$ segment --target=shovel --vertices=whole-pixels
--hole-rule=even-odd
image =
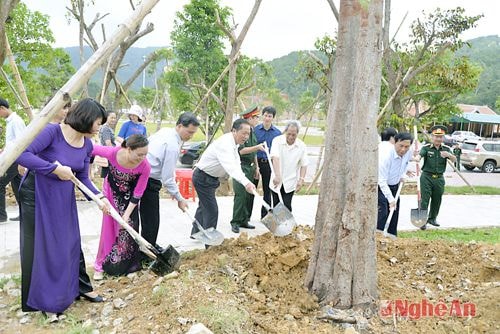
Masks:
[[[287,207],[283,203],[281,192],[278,190],[277,194],[279,198],[280,202],[272,208],[263,200],[262,201],[264,206],[269,213],[260,221],[276,236],[285,236],[291,233],[296,225],[297,225],[293,215]],[[271,174],[274,174],[274,168],[271,161],[268,147],[266,142],[264,141],[264,146],[265,152],[270,168]],[[254,196],[258,197],[258,194],[254,191]]]
[[[411,209],[411,222],[415,227],[419,228],[425,225],[427,221],[428,214],[427,213],[427,209],[421,209],[421,199],[420,174],[420,165],[418,160],[416,164],[417,191],[418,207],[417,209]],[[418,135],[416,125],[414,125],[415,151],[418,151]]]
[[[261,221],[269,230],[273,235],[278,236],[285,236],[291,233],[296,225],[295,219],[292,214],[284,204],[279,203],[272,209],[262,198],[262,204],[268,212],[268,213]],[[253,194],[257,198],[259,197],[258,193],[254,189]]]
[[[132,227],[126,223],[116,210],[111,205],[110,210],[110,214],[119,224],[122,227],[128,232],[139,246],[140,250],[149,257],[154,260],[149,268],[155,273],[160,276],[174,271],[180,258],[179,254],[170,244],[167,248],[163,249],[159,247],[155,248],[148,242],[136,231]],[[101,207],[105,204],[93,193],[93,192],[74,176],[70,180],[89,197]]]
[[[196,218],[192,217],[190,213],[186,210],[183,212],[188,216],[190,220],[195,222],[197,228],[198,228],[199,232],[193,234],[192,237],[198,240],[207,245],[216,246],[222,244],[224,240],[224,235],[220,232],[212,227],[207,229],[204,229]]]
[[[395,235],[391,234],[387,232],[391,220],[395,210],[395,208],[390,208],[389,214],[385,224],[383,232],[383,236],[386,237],[388,236],[392,238],[392,239],[396,239],[398,237]],[[394,199],[395,199],[396,204],[400,196],[401,191],[403,186],[403,182],[400,182],[397,192]]]

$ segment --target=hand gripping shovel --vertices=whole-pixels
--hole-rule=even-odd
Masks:
[[[395,210],[395,208],[390,208],[389,214],[385,224],[383,232],[383,236],[386,237],[388,236],[394,239],[398,238],[397,237],[396,235],[391,234],[387,232],[392,218]],[[397,192],[394,199],[395,199],[396,204],[397,206],[397,202],[400,196],[401,191],[403,186],[403,182],[400,182]]]
[[[111,206],[110,210],[110,214],[132,237],[139,246],[142,252],[152,259],[154,260],[149,268],[155,273],[160,276],[166,274],[175,270],[177,264],[180,258],[179,254],[170,244],[167,248],[160,250],[154,247],[148,242],[136,231],[129,225],[127,224],[115,209]],[[79,180],[74,175],[71,179],[71,181],[96,203],[101,207],[105,204]]]
[[[186,210],[183,212],[188,216],[190,220],[194,222],[199,231],[191,236],[197,240],[198,240],[207,245],[216,246],[222,244],[224,240],[224,235],[220,232],[212,227],[207,229],[204,229],[196,218],[192,217],[190,213]]]
[[[411,209],[411,222],[415,227],[419,228],[425,225],[427,221],[427,209],[421,209],[421,198],[420,175],[420,165],[418,160],[416,164],[417,191],[418,207],[417,209]],[[414,129],[415,151],[418,151],[418,137],[417,128],[414,124]]]

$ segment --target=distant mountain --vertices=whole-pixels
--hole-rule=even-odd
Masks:
[[[317,84],[309,81],[305,81],[301,75],[296,69],[300,59],[300,51],[294,51],[287,55],[279,58],[274,59],[268,62],[273,69],[276,80],[276,87],[283,92],[287,93],[290,100],[295,103],[298,103],[300,97],[305,90],[310,90],[314,97],[317,93],[319,88]],[[312,51],[321,59],[325,58],[320,52]]]
[[[148,55],[158,49],[163,47],[144,47],[146,48],[131,47],[127,52],[122,63],[122,67],[119,68],[117,75],[121,82],[124,82],[129,79],[135,70],[140,66],[143,61],[143,57]],[[63,49],[70,55],[73,66],[78,69],[80,65],[79,47],[68,47]],[[97,82],[99,86],[101,85],[103,74],[101,70],[99,70],[92,76],[91,81]],[[131,90],[139,90],[142,86],[143,77],[139,76],[132,85]],[[154,87],[154,79],[146,73],[145,80],[145,87]],[[86,46],[84,49],[84,56],[86,61],[92,55],[92,51],[90,47]],[[157,71],[161,71],[166,64],[161,63],[157,65]]]
[[[473,62],[484,68],[479,81],[478,87],[475,92],[459,97],[459,103],[482,105],[487,105],[496,111],[495,104],[496,100],[500,97],[500,36],[486,36],[473,39],[469,41],[471,48],[465,46],[455,53],[459,56],[467,56]]]

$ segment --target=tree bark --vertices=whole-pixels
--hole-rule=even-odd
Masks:
[[[382,38],[383,0],[362,1],[358,0],[341,0],[338,42],[333,78],[333,91],[327,119],[328,124],[326,137],[324,170],[320,190],[319,201],[315,227],[315,238],[305,284],[310,291],[317,295],[321,304],[330,304],[339,308],[371,305],[378,298],[377,285],[375,233],[377,210],[377,139],[376,121],[380,95]]]
[[[4,63],[5,59],[5,38],[6,34],[5,25],[7,20],[10,13],[15,7],[19,2],[19,0],[2,0],[0,3],[0,67]]]

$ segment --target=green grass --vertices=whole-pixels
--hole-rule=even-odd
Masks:
[[[427,240],[443,240],[459,242],[468,242],[472,241],[481,242],[492,244],[497,244],[500,240],[500,228],[496,227],[490,228],[459,229],[431,229],[423,231],[399,232],[397,237],[404,238],[417,238]]]
[[[216,333],[227,333],[233,334],[246,332],[244,330],[244,324],[248,321],[249,317],[247,312],[236,307],[226,304],[213,303],[201,306],[199,306],[197,310],[200,315],[202,322],[206,324],[212,330]]]
[[[445,186],[445,194],[452,195],[500,195],[500,188],[488,186],[474,186],[475,192],[468,186]]]
[[[476,193],[468,186],[445,186],[445,195],[500,195],[500,188],[488,186],[474,186]],[[402,195],[416,195],[415,185],[413,184],[412,190],[407,187],[409,186],[403,187]],[[315,195],[319,194],[319,186],[315,184],[311,189],[307,195]],[[306,195],[306,191],[310,184],[306,184],[296,195]]]

